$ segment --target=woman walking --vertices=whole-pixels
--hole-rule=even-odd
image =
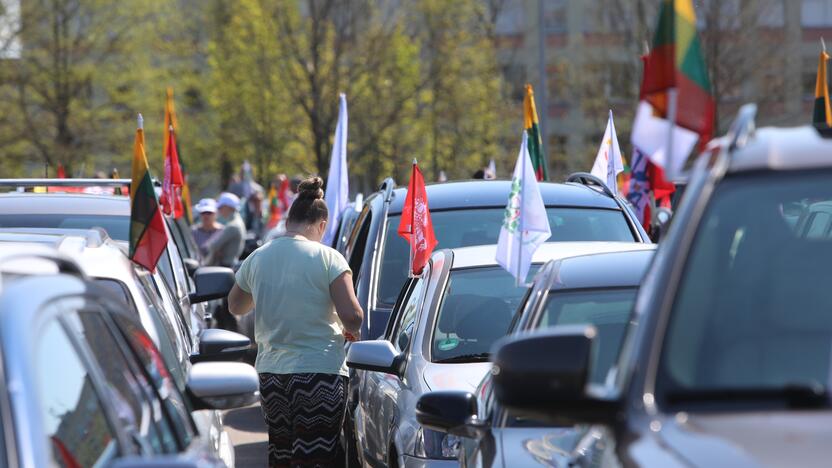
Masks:
[[[229,295],[229,310],[236,315],[243,315],[256,306],[255,331],[258,353],[255,365],[260,377],[261,404],[269,432],[269,466],[274,467],[328,467],[340,464],[340,435],[347,395],[348,375],[345,363],[344,342],[358,335],[363,318],[363,312],[355,296],[349,265],[340,253],[319,243],[326,230],[328,211],[323,198],[322,181],[318,176],[304,180],[300,185],[297,197],[288,214],[286,234],[260,247],[243,262],[236,275],[236,283]]]

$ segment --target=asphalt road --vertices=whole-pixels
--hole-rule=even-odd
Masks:
[[[253,406],[227,411],[224,417],[224,423],[235,449],[236,463],[236,468],[267,468],[267,430],[264,422],[259,404]]]

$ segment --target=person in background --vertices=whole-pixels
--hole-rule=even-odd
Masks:
[[[244,315],[256,306],[255,331],[258,353],[255,366],[259,374],[261,406],[269,431],[269,466],[337,466],[342,455],[340,437],[346,405],[348,381],[344,347],[345,341],[353,341],[359,332],[364,314],[355,296],[350,268],[344,257],[337,251],[320,243],[327,226],[328,210],[323,198],[323,181],[319,176],[303,180],[288,215],[286,234],[259,248],[243,261],[236,275],[236,282],[228,296],[229,309],[233,315]]]
[[[264,224],[263,217],[263,203],[264,199],[263,192],[255,189],[251,194],[246,201],[241,211],[241,215],[248,233],[249,232],[253,232],[258,239],[262,236]]]
[[[217,222],[216,211],[217,213],[217,204],[215,200],[211,198],[202,198],[195,207],[195,211],[199,214],[199,224],[192,225],[192,234],[203,256],[207,257],[208,253],[207,244],[211,237],[215,235],[223,229],[223,225]]]
[[[225,226],[219,234],[210,238],[206,245],[208,253],[206,260],[206,265],[233,267],[237,261],[244,248],[246,228],[238,212],[240,205],[240,199],[232,193],[224,192],[219,196],[217,203],[217,211],[219,215],[219,219]]]

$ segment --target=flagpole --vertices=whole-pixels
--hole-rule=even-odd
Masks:
[[[522,253],[524,230],[524,217],[525,190],[526,163],[528,151],[527,142],[528,137],[527,132],[523,131],[523,142],[522,146],[523,150],[521,168],[520,193],[519,221],[518,225],[520,234],[519,239],[517,262],[517,269],[518,273],[516,279],[516,284],[519,288],[524,282],[525,278],[521,278]]]

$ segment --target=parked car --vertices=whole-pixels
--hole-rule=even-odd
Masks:
[[[49,246],[73,259],[92,282],[109,290],[128,305],[126,309],[138,319],[159,350],[165,366],[177,388],[185,394],[189,371],[193,362],[210,361],[228,361],[242,358],[250,343],[246,337],[225,330],[209,329],[195,329],[189,321],[189,309],[182,309],[158,271],[153,273],[129,261],[121,247],[109,238],[103,230],[76,230],[40,229],[28,234],[19,230],[0,230],[0,245],[17,245],[32,243]],[[234,465],[234,456],[229,437],[223,428],[222,414],[218,411],[200,411],[193,414],[199,435],[229,467]],[[229,269],[218,267],[204,267],[196,272],[197,292],[192,296],[195,302],[225,295],[233,284],[233,275]]]
[[[448,466],[456,464],[457,446],[455,438],[420,426],[415,418],[416,402],[422,394],[432,390],[459,390],[472,393],[490,368],[489,351],[494,342],[507,332],[526,291],[495,261],[496,245],[443,250],[434,253],[422,277],[409,279],[399,295],[394,316],[382,339],[352,343],[347,356],[347,365],[359,372],[358,404],[354,412],[354,432],[358,448],[357,454],[362,464],[394,466]],[[535,252],[533,263],[535,269],[545,261],[594,252],[653,249],[651,244],[590,242],[546,243]]]
[[[0,463],[5,466],[92,466],[135,467],[143,466],[218,467],[225,465],[198,435],[189,411],[201,409],[223,410],[256,402],[258,384],[256,372],[247,364],[227,362],[198,363],[189,369],[184,391],[177,386],[159,350],[129,306],[107,288],[87,278],[80,266],[58,251],[39,245],[15,244],[0,245],[0,352],[3,368],[0,379],[0,417],[3,421]]]
[[[397,233],[406,192],[404,188],[396,189],[392,179],[386,179],[379,191],[367,198],[350,235],[344,253],[352,269],[358,300],[366,313],[361,339],[375,339],[383,333],[397,296],[407,278],[408,244]],[[563,184],[541,182],[540,191],[546,205],[553,234],[549,241],[578,241],[651,242],[624,199],[612,194],[600,180],[588,174],[576,174]],[[434,228],[439,248],[452,248],[496,244],[502,222],[510,188],[511,181],[481,180],[427,185],[426,189]]]
[[[416,417],[423,427],[445,434],[448,439],[460,444],[459,465],[465,467],[592,466],[593,460],[601,459],[610,445],[595,436],[599,433],[589,426],[558,426],[509,411],[496,401],[492,389],[493,374],[487,373],[475,392],[460,390],[424,394],[417,404]],[[552,260],[540,269],[519,308],[511,333],[521,334],[557,326],[591,324],[595,329],[596,353],[592,356],[591,373],[587,378],[593,385],[603,385],[617,359],[640,281],[653,255],[653,249],[619,252],[598,253]],[[529,359],[547,359],[540,354]]]
[[[504,344],[496,355],[494,389],[497,399],[512,410],[558,420],[564,424],[591,424],[611,447],[605,464],[619,466],[827,466],[830,450],[827,442],[832,418],[829,399],[832,291],[824,286],[832,281],[832,243],[822,227],[799,230],[791,221],[795,208],[832,200],[832,139],[812,127],[754,129],[753,108],[744,107],[728,134],[728,141],[717,158],[699,158],[691,175],[684,198],[636,297],[633,325],[626,336],[614,378],[604,387],[585,385],[592,370],[590,356],[597,345],[588,331],[564,330],[520,338]],[[514,359],[531,353],[548,356],[531,364]],[[526,376],[509,382],[521,365]],[[556,382],[563,383],[556,391],[544,391]]]
[[[125,243],[129,242],[130,210],[130,199],[126,196],[69,192],[45,193],[21,192],[0,193],[0,228],[40,228],[85,229],[100,227],[114,240]],[[193,240],[190,231],[183,228],[181,219],[177,221],[164,216],[169,233],[168,245],[159,262],[158,267],[176,298],[184,306],[190,307],[203,323],[211,316],[203,303],[190,305],[189,294],[195,291],[193,281],[190,275],[200,264],[200,257],[186,257],[185,253],[194,248],[188,247]],[[55,190],[62,188],[114,186],[121,187],[130,184],[130,179],[0,179],[0,187],[48,187]]]

